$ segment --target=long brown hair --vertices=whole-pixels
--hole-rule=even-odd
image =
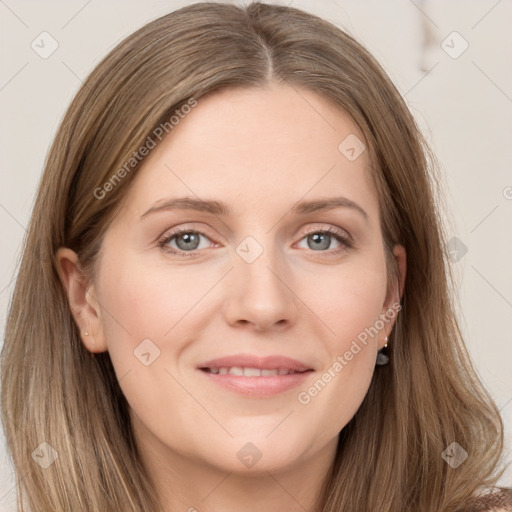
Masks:
[[[19,511],[23,511],[23,501],[34,511],[160,511],[153,483],[135,447],[127,407],[107,351],[92,359],[81,341],[59,276],[55,254],[58,247],[68,247],[77,252],[83,272],[92,277],[103,236],[136,174],[137,166],[119,171],[147,141],[150,134],[183,106],[221,88],[265,86],[270,79],[312,91],[349,113],[362,131],[372,161],[371,172],[379,194],[381,223],[390,274],[395,271],[391,250],[397,242],[407,249],[407,273],[401,311],[390,338],[390,364],[376,369],[368,393],[354,417],[340,434],[336,456],[318,510],[326,512],[344,511],[421,512],[458,511],[482,489],[497,485],[503,445],[503,423],[496,405],[479,380],[469,358],[455,317],[452,278],[443,250],[445,240],[438,201],[441,193],[435,160],[404,101],[377,61],[353,37],[326,21],[295,8],[257,3],[244,7],[207,2],[184,7],[144,26],[119,44],[90,74],[70,105],[49,151],[24,246],[23,255],[8,315],[1,364],[2,422],[16,471]],[[456,470],[441,455],[455,441],[469,456]],[[56,461],[45,468],[36,463],[37,451],[48,462],[57,455]],[[119,177],[105,194],[96,192],[115,176]]]

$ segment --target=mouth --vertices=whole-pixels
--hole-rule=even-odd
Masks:
[[[211,382],[230,391],[249,398],[265,398],[277,395],[303,384],[315,370],[306,364],[296,360],[282,356],[268,356],[263,358],[246,354],[240,354],[212,360],[201,364],[196,368]]]
[[[242,353],[226,356],[203,362],[197,368],[214,373],[253,376],[261,376],[256,371],[273,372],[277,371],[277,375],[283,375],[292,372],[298,373],[314,369],[307,364],[295,359],[280,355],[259,356],[255,355]],[[276,373],[268,373],[268,375],[273,375]]]
[[[205,367],[199,369],[207,373],[223,375],[232,375],[248,377],[264,377],[290,375],[314,371],[309,369],[300,371],[296,370],[290,370],[285,368],[263,369],[251,367],[245,367],[234,366],[230,367],[215,367],[211,368]]]

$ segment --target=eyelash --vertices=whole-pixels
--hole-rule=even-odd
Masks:
[[[337,229],[330,226],[328,229],[311,228],[306,231],[300,241],[309,235],[314,234],[326,234],[333,237],[342,244],[342,247],[333,250],[321,251],[312,251],[334,256],[343,251],[354,247],[352,239]],[[184,228],[179,228],[174,231],[165,235],[158,243],[159,247],[166,252],[181,257],[193,257],[198,255],[203,250],[187,251],[177,250],[167,247],[166,244],[181,234],[185,233],[190,234],[197,234],[209,238],[207,235],[202,232],[196,230]]]

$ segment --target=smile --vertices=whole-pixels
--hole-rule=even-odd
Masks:
[[[242,367],[235,366],[231,367],[209,368],[201,368],[203,371],[214,374],[227,375],[225,374],[242,376],[249,377],[271,376],[282,375],[286,375],[298,373],[304,373],[298,371],[286,369],[287,368],[271,369],[263,369],[247,367]]]
[[[249,398],[260,399],[272,397],[293,389],[299,386],[304,386],[304,382],[315,372],[311,370],[299,371],[283,369],[262,369],[247,367],[222,367],[213,369],[203,368],[199,369],[201,375],[208,379],[211,383],[231,392]]]

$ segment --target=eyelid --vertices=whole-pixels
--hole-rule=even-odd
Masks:
[[[309,228],[305,231],[303,236],[300,240],[309,234],[317,233],[318,232],[322,232],[340,236],[342,238],[352,244],[355,244],[355,241],[351,235],[345,230],[332,225],[325,225],[324,223],[323,227],[317,227],[319,226]]]
[[[161,235],[158,238],[159,242],[163,239],[171,237],[184,232],[194,232],[202,235],[208,238],[219,238],[210,233],[210,229],[203,224],[195,223],[184,223],[168,229]]]

